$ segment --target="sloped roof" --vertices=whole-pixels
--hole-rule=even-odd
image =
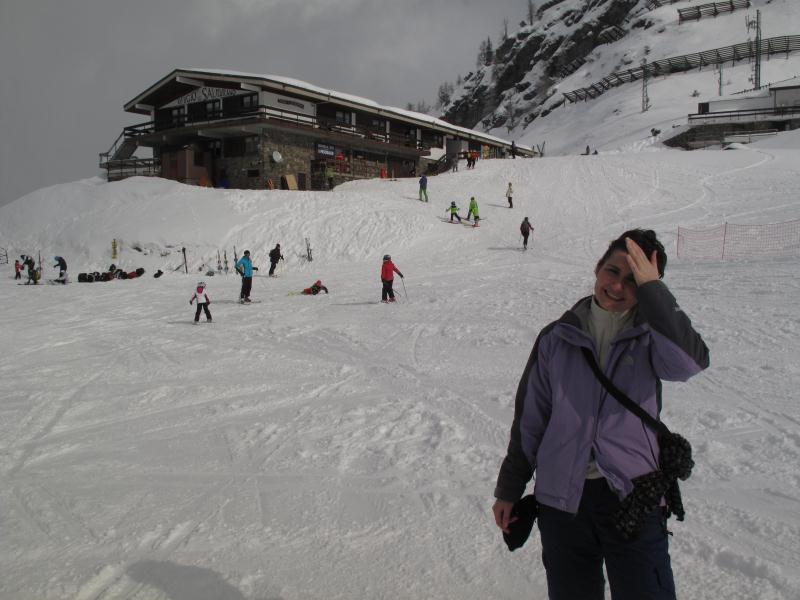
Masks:
[[[176,69],[125,104],[124,109],[128,112],[148,115],[154,106],[161,106],[192,91],[198,87],[209,86],[233,89],[262,89],[275,92],[291,93],[317,101],[334,101],[340,105],[395,118],[463,138],[487,142],[504,147],[510,147],[510,141],[470,129],[458,126],[425,114],[394,107],[383,106],[374,101],[361,97],[319,87],[300,80],[275,75],[247,73],[227,70],[195,68],[188,69]],[[532,151],[530,147],[519,145],[519,150]]]

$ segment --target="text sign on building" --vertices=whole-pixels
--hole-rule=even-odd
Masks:
[[[315,106],[312,102],[286,96],[280,95],[271,92],[261,91],[261,103],[267,107],[284,111],[303,114],[310,116],[315,116]]]
[[[321,144],[317,144],[317,154],[320,156],[335,158],[335,148],[333,145]]]
[[[186,105],[193,103],[206,101],[239,95],[249,94],[250,92],[241,93],[242,91],[223,88],[203,87],[195,90],[165,105],[164,108],[174,107]]]

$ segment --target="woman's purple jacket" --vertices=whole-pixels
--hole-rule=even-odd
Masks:
[[[592,450],[600,472],[623,499],[633,490],[632,478],[657,470],[659,449],[656,434],[606,392],[591,370],[580,348],[586,347],[598,354],[586,325],[592,300],[591,296],[581,300],[558,320],[541,331],[535,343],[517,390],[514,417],[507,454],[501,467],[494,496],[499,499],[515,502],[523,495],[527,484],[536,472],[534,495],[540,503],[571,513],[577,513]],[[653,281],[638,287],[633,326],[619,334],[612,342],[604,372],[617,387],[656,418],[661,409],[661,380],[685,381],[709,366],[709,354],[706,345],[663,282]]]

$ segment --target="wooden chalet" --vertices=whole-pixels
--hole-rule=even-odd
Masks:
[[[198,69],[176,69],[125,104],[126,112],[147,116],[147,122],[125,128],[108,152],[100,153],[100,163],[110,182],[135,175],[158,176],[191,184],[246,189],[327,189],[331,175],[335,185],[352,179],[415,176],[423,172],[434,173],[448,167],[456,153],[475,150],[484,158],[502,157],[511,151],[511,142],[442,121],[420,113],[383,106],[363,98],[319,88],[307,83],[284,77]],[[516,151],[519,156],[533,156],[532,149],[517,145]],[[140,148],[152,150],[146,158],[136,156]]]

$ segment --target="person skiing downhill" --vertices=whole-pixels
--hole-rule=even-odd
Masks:
[[[523,238],[523,250],[527,250],[528,238],[534,229],[529,220],[526,216],[520,225],[520,232]]]
[[[275,277],[274,273],[277,265],[279,261],[284,260],[284,258],[281,252],[280,245],[278,242],[273,250],[271,250],[269,254],[270,264],[269,277]]]
[[[205,312],[207,322],[212,322],[212,317],[209,308],[211,301],[207,293],[205,282],[201,281],[197,284],[195,292],[190,300],[190,307],[196,300],[197,304],[194,320],[195,325],[199,322],[201,311]]]
[[[255,267],[253,267],[249,250],[245,250],[243,255],[235,265],[237,271],[242,277],[242,284],[240,294],[240,303],[251,303],[250,295],[252,284],[253,271],[259,270]]]
[[[462,220],[458,213],[459,209],[453,200],[450,205],[445,212],[449,211],[450,215],[450,222],[453,222],[453,217],[457,218],[460,224]]]
[[[395,298],[393,290],[393,285],[394,275],[395,271],[402,279],[404,277],[391,260],[391,256],[387,254],[383,256],[383,261],[381,269],[382,293],[382,303],[395,302]]]
[[[513,208],[513,193],[512,184],[513,183],[509,182],[508,187],[505,194],[508,201],[509,207],[509,208]]]

